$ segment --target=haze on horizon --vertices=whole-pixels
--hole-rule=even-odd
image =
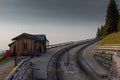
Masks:
[[[4,50],[8,49],[8,44],[11,43],[11,39],[25,32],[25,33],[36,34],[46,34],[47,37],[50,42],[50,44],[52,44],[70,41],[75,41],[92,38],[95,37],[98,26],[99,27],[103,24],[104,24],[105,17],[107,6],[109,2],[109,0],[90,0],[92,1],[86,0],[0,0],[0,50]],[[120,3],[120,0],[117,0],[117,4],[118,3]],[[120,6],[119,4],[118,4],[119,8]]]

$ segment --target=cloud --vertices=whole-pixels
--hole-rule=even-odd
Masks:
[[[53,23],[51,22],[55,23],[60,22],[65,23],[79,24],[81,22],[98,22],[102,23],[104,22],[106,10],[109,0],[90,0],[92,1],[86,0],[0,0],[0,18],[2,22],[3,20],[9,22],[24,24],[24,23],[29,24],[27,23],[32,23],[32,22],[36,24],[37,23],[42,23],[44,22]],[[120,2],[119,0],[118,2]]]
[[[18,22],[22,22],[22,20],[27,22],[28,21],[33,22],[48,21],[46,22],[53,21],[71,21],[69,22],[74,21],[75,23],[81,20],[86,21],[99,21],[104,19],[106,10],[106,5],[107,7],[108,1],[106,0],[90,0],[92,1],[86,0],[1,0],[0,3],[0,13],[2,17],[7,20],[10,16],[10,19],[14,21],[18,20]]]
[[[46,33],[48,37],[52,43],[64,42],[70,40],[77,40],[94,37],[96,32],[98,26],[99,27],[103,23],[105,19],[105,15],[107,7],[109,0],[0,0],[0,33],[3,35],[0,35],[1,38],[0,43],[0,48],[2,49],[4,48],[5,50],[7,45],[10,41],[10,39],[17,35],[21,34],[22,32],[35,33]],[[117,3],[119,3],[120,3],[120,0],[117,0]],[[119,6],[120,8],[120,5],[118,4]]]

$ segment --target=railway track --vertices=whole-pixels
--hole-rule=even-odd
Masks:
[[[98,80],[92,75],[91,74],[90,72],[92,72],[91,68],[89,66],[85,68],[86,67],[82,65],[85,63],[83,59],[82,54],[85,48],[94,43],[95,42],[92,42],[84,46],[80,49],[79,50],[76,55],[76,62],[80,69],[85,73],[89,80]]]
[[[69,50],[75,47],[85,44],[90,43],[92,43],[94,40],[91,41],[81,42],[79,44],[75,44],[67,47],[59,51],[54,55],[53,55],[48,64],[47,69],[48,73],[47,74],[48,79],[46,80],[62,80],[62,76],[59,74],[63,72],[60,70],[60,63],[62,58],[68,50]],[[87,45],[84,47],[80,49],[82,49],[86,47]],[[89,44],[89,45],[90,45],[91,44]]]
[[[102,70],[96,66],[99,66],[99,65],[94,65],[95,66],[97,67],[97,69],[95,67],[93,67],[93,65],[91,66],[92,63],[89,63],[88,60],[86,60],[88,58],[84,57],[85,55],[84,55],[85,53],[84,52],[86,49],[89,48],[90,45],[94,44],[95,42],[92,42],[83,47],[77,52],[76,61],[80,69],[81,68],[81,69],[86,75],[88,77],[89,80],[108,80],[108,78],[107,78],[107,74],[103,72],[101,75],[101,72]],[[89,50],[87,50],[88,52]],[[89,60],[91,60],[89,59]],[[98,69],[100,69],[98,70]],[[88,55],[87,55],[88,56]],[[93,62],[94,63],[94,62]],[[101,71],[100,70],[101,70]]]

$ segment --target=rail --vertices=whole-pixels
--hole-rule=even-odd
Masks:
[[[21,56],[19,57],[15,57],[15,65],[17,66],[21,61],[26,59],[31,57],[29,56]]]
[[[65,46],[73,44],[72,40],[71,42],[68,42],[56,44],[47,46],[47,49],[55,48],[58,47]]]
[[[58,47],[70,45],[75,44],[83,43],[89,41],[96,40],[98,39],[92,38],[90,39],[83,40],[77,41],[73,41],[62,43],[50,45],[47,46],[47,49],[55,48]]]
[[[85,48],[94,43],[94,42],[95,41],[91,42],[81,48],[77,53],[76,58],[76,62],[80,68],[84,71],[85,74],[87,74],[87,77],[91,80],[99,80],[94,76],[97,76],[94,70],[86,61],[83,57],[82,55]]]
[[[105,66],[109,68],[110,68],[112,63],[112,59],[113,55],[115,55],[120,54],[120,44],[106,44],[102,46],[96,46],[95,51],[95,55],[96,59],[102,63],[103,65],[104,63],[104,67]]]
[[[120,51],[120,45],[115,45],[107,46],[109,45],[106,45],[102,46],[98,46],[94,49],[99,50],[115,50],[113,51],[117,50]]]
[[[29,60],[31,58],[27,58],[23,60],[15,67],[17,68],[13,68],[15,69],[4,79],[7,80],[29,80],[31,71],[31,64]]]
[[[61,59],[65,53],[63,53],[71,49],[80,45],[82,45],[86,43],[93,42],[94,42],[95,39],[87,39],[87,40],[76,42],[72,45],[65,48],[59,51],[51,57],[51,58],[48,64],[47,69],[47,73],[48,71],[47,75],[48,77],[47,78],[54,78],[52,79],[49,80],[61,80],[61,77],[59,75],[59,68]],[[51,67],[52,68],[56,70],[53,72],[48,72],[51,71]],[[55,63],[53,65],[52,61],[53,62]],[[51,76],[52,73],[52,77]],[[52,64],[52,67],[51,65]],[[54,77],[53,76],[54,74]]]
[[[119,64],[120,59],[119,54],[120,56],[120,44],[106,44],[102,46],[97,46],[95,49],[96,53],[95,54],[96,59],[100,61],[100,63],[101,61],[103,65],[104,63],[104,65],[109,67],[109,75],[108,76],[109,80],[119,80],[120,78],[119,74],[120,76],[120,62]]]
[[[109,76],[109,80],[119,80],[120,78],[119,74],[120,76],[120,56],[118,55],[113,55],[113,59],[111,68],[110,69]]]

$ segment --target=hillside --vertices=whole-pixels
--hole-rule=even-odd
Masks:
[[[98,45],[103,46],[101,45],[108,44],[120,44],[120,32],[116,33],[113,33],[109,35],[99,42]]]

